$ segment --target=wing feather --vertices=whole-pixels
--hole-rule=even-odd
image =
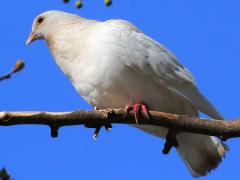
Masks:
[[[213,106],[200,92],[197,88],[192,74],[182,65],[178,62],[176,57],[165,47],[147,36],[139,30],[133,25],[130,22],[122,20],[112,20],[104,22],[110,29],[108,36],[114,37],[114,43],[116,46],[116,50],[118,53],[122,53],[122,59],[125,65],[131,68],[138,73],[143,74],[147,76],[164,88],[166,88],[173,93],[177,95],[185,101],[189,103],[194,107],[200,111],[214,118],[219,119],[224,119],[220,114]]]

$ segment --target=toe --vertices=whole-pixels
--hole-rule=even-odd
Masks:
[[[128,104],[125,108],[126,111],[129,112],[133,110],[134,108],[134,106],[130,104]]]
[[[135,120],[137,124],[139,124],[140,114],[141,106],[139,104],[135,104],[134,106],[134,110]]]
[[[150,117],[149,111],[147,106],[144,104],[140,106],[142,107],[141,108],[146,118],[149,119]]]

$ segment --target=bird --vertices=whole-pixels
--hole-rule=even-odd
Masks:
[[[148,36],[134,25],[126,20],[114,19],[103,21],[94,20],[83,18],[77,15],[57,10],[50,10],[39,15],[33,20],[32,30],[26,43],[28,45],[34,41],[40,39],[45,40],[56,63],[71,82],[77,91],[83,98],[88,103],[92,106],[100,109],[107,108],[127,108],[128,111],[134,110],[136,121],[139,121],[138,112],[143,111],[146,116],[149,110],[159,111],[183,115],[187,115],[199,117],[199,111],[214,119],[223,120],[223,117],[214,107],[201,93],[197,87],[195,79],[189,70],[179,62],[176,56],[163,45]],[[204,176],[217,167],[222,160],[227,150],[227,146],[212,136],[182,132],[175,134],[179,145],[176,149],[187,168],[194,177]],[[135,127],[161,138],[165,138],[168,132],[168,128],[150,125],[142,125],[136,124]]]

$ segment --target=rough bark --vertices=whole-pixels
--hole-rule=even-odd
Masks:
[[[6,126],[24,124],[33,124],[48,125],[53,131],[57,131],[60,127],[64,126],[79,125],[85,125],[86,127],[95,128],[103,126],[107,126],[110,124],[136,124],[133,112],[128,113],[122,109],[105,109],[103,110],[83,111],[83,110],[71,112],[0,112],[0,126]],[[145,124],[150,125],[162,126],[171,129],[173,129],[179,132],[188,132],[209,135],[220,137],[226,139],[236,137],[240,137],[240,120],[225,121],[221,120],[217,120],[205,119],[183,115],[179,115],[162,112],[150,111],[150,119],[145,118],[143,114],[140,120],[140,126]]]

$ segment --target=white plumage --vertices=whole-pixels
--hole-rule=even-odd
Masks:
[[[220,119],[224,119],[217,111],[198,90],[192,75],[184,66],[179,63],[174,55],[165,47],[147,36],[130,23],[122,20],[111,20],[104,22],[89,20],[70,14],[58,11],[48,11],[38,16],[34,21],[31,35],[27,43],[31,43],[34,39],[45,39],[58,65],[69,78],[76,89],[83,98],[90,104],[99,108],[120,108],[124,107],[128,104],[139,103],[146,103],[150,110],[162,111],[172,113],[198,116],[199,110],[213,118]],[[176,136],[180,145],[177,150],[193,176],[200,176],[205,175],[219,164],[225,152],[224,146],[213,137],[187,133],[181,133]],[[155,135],[164,138],[168,129],[154,126],[145,126],[141,125],[136,127]]]

